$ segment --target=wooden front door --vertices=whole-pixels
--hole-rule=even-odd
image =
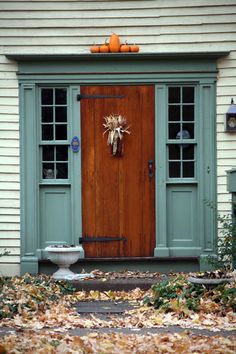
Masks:
[[[82,164],[82,220],[83,236],[82,240],[85,253],[85,257],[138,257],[153,256],[155,241],[155,187],[154,120],[155,116],[154,105],[154,86],[140,86],[81,86],[81,95],[88,96],[81,99],[81,142]],[[110,148],[107,144],[107,134],[103,125],[105,122],[104,117],[113,114],[120,114],[126,118],[130,134],[124,134],[123,143],[123,156],[113,156]],[[107,96],[124,96],[121,98],[117,97],[111,98],[95,98],[96,95]]]

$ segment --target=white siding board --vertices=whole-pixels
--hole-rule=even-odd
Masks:
[[[3,214],[5,215],[0,215],[0,223],[18,223],[20,222],[20,218],[19,215],[7,215]]]
[[[17,123],[18,125],[19,121],[19,115],[9,114],[0,114],[0,119],[1,123],[7,123],[5,122],[12,123]]]
[[[18,200],[14,200],[4,199],[1,195],[0,202],[0,208],[8,208],[12,209],[10,208],[18,209],[19,213],[20,212],[19,208],[20,204],[19,199]]]
[[[0,122],[0,140],[1,138],[6,139],[19,139],[19,132],[14,130],[2,130],[1,125],[2,125]]]
[[[7,139],[2,139],[4,138],[0,139],[0,145],[1,147],[5,147],[9,148],[18,147],[19,145],[19,140]]]
[[[12,147],[11,149],[7,148],[4,148],[0,146],[0,156],[18,156],[19,158],[19,148],[16,148]]]
[[[1,208],[0,206],[0,215],[20,215],[20,212],[18,208],[5,208],[7,207]]]
[[[10,263],[6,264],[5,263],[0,264],[0,274],[3,274],[7,276],[19,276],[20,274],[20,268],[19,264],[15,264],[15,261],[14,264],[8,264]]]
[[[20,230],[7,230],[1,227],[0,232],[0,247],[6,247],[7,241],[10,247],[10,245],[13,247],[19,247],[21,241],[20,238]],[[0,222],[3,223],[3,221]],[[11,223],[12,225],[12,220]]]
[[[16,88],[18,87],[18,83],[16,79],[16,78],[15,76],[15,80],[6,80],[6,78],[4,78],[0,77],[0,88],[8,88],[6,89],[12,88]],[[0,54],[0,58],[2,57]],[[17,71],[17,66],[16,69]]]
[[[1,257],[1,263],[8,263],[17,264],[20,262],[20,255],[19,250],[17,254],[12,254]],[[1,272],[1,268],[0,269],[0,273]],[[1,264],[0,265],[0,266],[1,267]]]
[[[10,71],[8,72],[13,71],[15,72],[15,65],[13,64],[7,64],[9,65],[5,64],[0,64],[0,72],[5,71]],[[4,43],[2,44],[7,44],[8,40],[5,39]]]
[[[224,141],[224,143],[220,145],[220,149],[223,150],[232,150],[232,141],[231,140],[229,141]],[[233,139],[233,136],[232,137]],[[235,155],[236,157],[236,154]]]
[[[0,12],[0,19],[20,19],[18,20],[27,19],[36,19],[34,20],[50,18],[59,19],[91,19],[89,18],[98,19],[102,19],[106,18],[110,19],[116,17],[119,11],[114,12],[113,6],[109,8],[94,8],[91,12],[91,7],[75,9],[69,9],[59,10],[54,7],[45,9],[38,10],[34,8],[32,10],[24,11],[14,11],[15,9],[9,11],[5,10]],[[214,7],[214,11],[211,7],[203,7],[193,6],[184,8],[180,7],[172,8],[171,12],[170,14],[169,8],[162,7],[162,8],[156,6],[143,8],[140,7],[130,8],[125,9],[120,7],[117,9],[122,12],[122,19],[135,17],[140,18],[138,17],[144,18],[144,13],[146,18],[155,16],[158,17],[177,17],[190,16],[208,16],[213,14],[216,15],[231,15],[236,12],[236,4],[223,8],[222,6]]]
[[[139,8],[143,10],[151,8],[159,8],[160,10],[163,8],[171,9],[172,10],[176,8],[182,8],[186,9],[194,7],[200,7],[205,8],[206,6],[212,9],[212,12],[214,12],[218,6],[222,7],[222,0],[208,0],[206,4],[206,0],[196,0],[192,1],[186,0],[176,0],[172,1],[154,0],[147,0],[131,1],[123,0],[115,1],[111,0],[101,1],[97,0],[93,1],[84,0],[80,1],[76,0],[49,0],[51,1],[45,0],[35,1],[29,0],[21,1],[11,0],[6,1],[1,1],[0,8],[2,10],[17,10],[21,11],[26,10],[45,10],[45,3],[47,3],[47,10],[62,10],[71,9],[69,10],[94,9],[94,8],[103,10],[107,8],[111,8],[115,10],[120,9]],[[234,0],[225,0],[224,5],[232,6],[236,5]]]
[[[233,159],[231,158],[227,158],[227,156],[223,158],[219,158],[218,156],[218,165],[221,166],[232,166],[233,164],[234,163],[235,163],[235,157],[233,162]]]
[[[134,35],[156,36],[157,35],[182,34],[189,34],[190,30],[194,34],[201,34],[203,35],[211,33],[215,34],[216,33],[222,34],[227,33],[231,33],[235,32],[235,23],[229,24],[222,23],[217,25],[213,24],[207,24],[203,27],[198,25],[189,25],[182,26],[178,25],[166,26],[161,26],[149,27],[140,25],[139,27],[127,27],[124,23],[124,26],[119,26],[118,31],[121,36]],[[17,28],[10,28],[6,29],[2,28],[0,30],[0,36],[5,38],[12,37],[16,38],[20,37],[22,38],[29,37],[27,38],[40,37],[74,37],[80,41],[80,38],[85,36],[89,39],[91,37],[98,36],[97,28],[91,28],[87,27],[85,28],[57,28],[57,32],[55,35],[55,28],[40,28],[40,32],[38,28],[23,28],[25,29]],[[108,28],[99,28],[99,35],[105,38],[109,36],[111,32]]]
[[[10,247],[20,247],[20,240],[18,239],[11,239],[5,238],[7,239],[1,239],[1,248]]]
[[[18,99],[18,89],[14,88],[8,88],[6,89],[0,88],[0,96],[3,97],[14,97]]]
[[[12,72],[3,71],[2,73],[1,71],[1,78],[2,80],[7,79],[7,80],[16,79],[16,73]]]
[[[227,101],[229,96],[229,95],[233,95],[234,97],[235,93],[235,85],[234,87],[232,82],[231,80],[231,85],[229,86],[218,87],[217,94],[218,97],[222,96],[227,98]],[[235,68],[236,70],[236,66],[235,64]]]
[[[87,52],[92,42],[101,43],[105,41],[105,38],[101,38],[101,36],[92,36],[90,37],[80,37],[79,39],[76,37],[26,37],[22,38],[16,43],[15,38],[0,38],[0,44],[19,46],[47,46],[59,46],[57,45],[69,46],[78,45],[78,40],[81,45],[87,46]],[[234,42],[234,38],[236,35],[236,27],[234,32],[221,34],[211,33],[206,36],[203,34],[183,34],[181,37],[181,43],[208,43],[219,42],[219,39],[230,44]],[[175,32],[175,34],[169,34],[167,42],[165,35],[160,35],[152,36],[152,39],[150,41],[150,36],[144,35],[136,35],[131,36],[129,35],[123,38],[123,43],[126,39],[130,43],[136,42],[141,45],[150,44],[150,43],[159,45],[168,43],[179,44],[179,39]]]
[[[1,173],[14,173],[18,174],[19,172],[19,165],[0,165],[0,169]]]
[[[5,239],[11,241],[11,239],[13,243],[16,248],[21,241],[20,240],[20,235],[19,231],[0,231],[0,243],[2,239],[3,243]]]
[[[201,15],[187,16],[183,15],[178,17],[166,16],[161,17],[157,15],[158,16],[145,17],[144,14],[137,19],[137,16],[122,19],[123,12],[113,12],[113,18],[92,18],[62,19],[53,18],[49,19],[41,19],[38,21],[29,18],[20,20],[18,19],[0,19],[0,27],[9,28],[30,28],[28,27],[37,28],[46,27],[50,28],[71,27],[75,28],[88,27],[104,28],[105,27],[110,28],[124,26],[137,26],[138,24],[144,26],[154,26],[158,25],[167,26],[177,25],[181,26],[188,25],[202,25],[212,23],[212,24],[231,23],[235,23],[235,13],[225,14],[222,9],[222,14],[216,15]]]
[[[19,200],[20,196],[20,195],[19,191],[12,190],[4,191],[5,190],[1,191],[1,198],[4,199],[15,199]]]
[[[16,106],[18,109],[18,99],[17,99],[14,97],[0,97],[0,106],[3,107],[5,106],[8,107],[8,111],[10,107],[11,111],[12,113],[15,109],[14,107],[12,110],[12,107]],[[1,107],[0,109],[1,111]]]
[[[17,190],[18,191],[20,186],[19,183],[15,182],[0,182],[0,191],[5,190],[9,190],[9,189],[13,190]]]
[[[14,222],[9,223],[4,222],[0,223],[0,230],[3,231],[14,231],[18,230],[19,231],[20,229],[19,222],[13,223]]]

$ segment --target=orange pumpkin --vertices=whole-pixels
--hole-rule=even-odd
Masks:
[[[90,52],[93,53],[99,53],[100,49],[99,46],[98,46],[94,44],[94,45],[90,47]]]
[[[110,36],[109,42],[109,46],[110,52],[114,53],[115,52],[119,52],[120,48],[120,39],[118,35],[114,33]]]
[[[105,53],[109,52],[109,45],[106,40],[105,43],[100,46],[100,51],[101,53]]]
[[[135,44],[131,45],[130,46],[130,51],[133,52],[139,52],[139,46]]]
[[[120,47],[120,52],[129,52],[130,51],[130,47],[126,41],[124,45],[123,43]]]

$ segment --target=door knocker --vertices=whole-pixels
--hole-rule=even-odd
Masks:
[[[104,117],[105,122],[103,125],[105,128],[104,134],[108,131],[108,135],[107,144],[111,146],[111,152],[113,156],[122,156],[123,154],[123,141],[124,133],[130,134],[129,127],[130,126],[127,126],[126,118],[120,115],[116,114],[112,114]]]

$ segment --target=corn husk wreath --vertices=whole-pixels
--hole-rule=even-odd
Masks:
[[[107,131],[108,133],[107,145],[111,145],[112,149],[112,154],[115,155],[113,156],[118,155],[119,144],[123,138],[124,133],[130,134],[129,127],[130,126],[127,126],[126,118],[120,115],[116,114],[112,114],[104,117],[105,122],[103,125],[105,128],[104,135]]]

